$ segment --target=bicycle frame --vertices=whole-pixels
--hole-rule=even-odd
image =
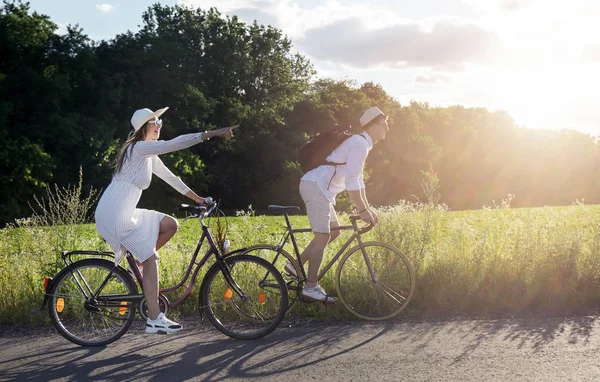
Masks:
[[[190,262],[181,281],[174,286],[159,289],[159,293],[163,293],[175,291],[182,287],[186,288],[184,295],[179,299],[170,303],[170,307],[176,307],[188,298],[191,294],[195,285],[197,276],[200,270],[212,255],[214,255],[217,263],[218,263],[227,281],[234,291],[241,297],[244,297],[240,287],[234,282],[226,265],[222,260],[223,256],[215,242],[208,228],[203,219],[203,215],[198,215],[202,228],[202,233]],[[130,267],[133,271],[143,291],[143,277],[133,257],[129,253],[126,257]],[[209,248],[199,262],[196,262],[201,248],[205,239],[208,240]],[[184,285],[191,276],[190,285]]]
[[[335,255],[321,270],[317,277],[317,281],[322,279],[322,278],[345,251],[355,239],[356,239],[363,254],[372,278],[375,279],[370,262],[366,253],[363,241],[362,240],[361,235],[371,229],[372,225],[361,228],[359,228],[357,223],[358,219],[351,219],[351,225],[332,227],[331,230],[354,230],[354,232]],[[276,262],[280,252],[284,248],[288,238],[290,238],[293,246],[296,258],[299,264],[301,264],[300,252],[294,235],[296,233],[307,233],[312,232],[311,228],[294,229],[291,225],[288,214],[284,212],[285,221],[286,219],[287,231],[283,235],[281,240],[276,246],[278,253],[275,259]],[[300,267],[303,277],[303,281],[307,279],[307,276],[304,267]]]

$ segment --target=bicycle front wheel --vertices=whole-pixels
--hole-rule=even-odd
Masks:
[[[396,316],[407,306],[414,292],[415,284],[412,265],[406,256],[398,250],[384,243],[378,242],[366,242],[364,246],[364,254],[360,246],[352,248],[342,258],[336,272],[336,285],[338,296],[347,309],[360,318],[371,320],[383,320]]]
[[[238,339],[254,339],[262,337],[270,333],[281,323],[287,310],[288,296],[286,284],[280,273],[270,263],[263,259],[247,255],[240,255],[227,258],[214,264],[207,272],[200,291],[203,311],[214,326],[225,335]],[[230,276],[229,282],[226,273]]]
[[[124,296],[137,294],[137,289],[128,276],[119,268],[115,268],[114,262],[102,259],[84,259],[76,262],[64,269],[56,276],[48,293],[50,296],[48,309],[50,318],[60,334],[70,341],[82,346],[101,346],[113,342],[122,336],[128,329],[135,314],[133,303],[112,298],[118,295]]]

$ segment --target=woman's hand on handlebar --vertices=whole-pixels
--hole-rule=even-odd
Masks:
[[[206,199],[202,197],[201,197],[191,190],[184,194],[191,199],[197,204],[199,205],[203,205],[206,204]]]

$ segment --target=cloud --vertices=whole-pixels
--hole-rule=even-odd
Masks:
[[[301,50],[316,58],[360,68],[379,67],[431,67],[446,71],[461,70],[465,64],[473,62],[482,63],[489,59],[491,55],[502,47],[498,36],[474,24],[466,23],[454,18],[442,18],[426,23],[414,22],[394,25],[378,29],[368,29],[361,19],[354,18],[344,20],[322,27],[308,30],[303,38],[295,41]]]
[[[268,13],[263,12],[255,8],[241,8],[235,10],[234,14],[242,21],[251,24],[256,20],[260,24],[266,25],[270,25],[275,27],[279,27],[279,19],[275,15]]]
[[[528,2],[521,0],[503,0],[500,5],[500,9],[507,11],[513,11],[521,9]]]
[[[582,59],[583,61],[592,62],[599,62],[600,64],[600,45],[586,45],[582,53]]]
[[[435,85],[442,82],[449,82],[452,80],[449,76],[441,74],[436,74],[426,75],[420,74],[422,75],[417,75],[415,78],[415,82],[423,84]]]
[[[56,34],[61,35],[65,35],[68,31],[67,26],[68,25],[63,23],[57,22],[56,23],[56,24],[58,28],[56,31]]]
[[[220,12],[228,13],[234,10],[249,8],[263,9],[276,1],[262,0],[178,0],[177,3],[184,6],[195,8],[207,9],[213,7],[218,8]]]
[[[112,11],[114,7],[110,4],[102,3],[104,4],[97,4],[96,7],[97,10],[104,13],[108,13]]]
[[[278,28],[293,39],[303,37],[306,31],[313,28],[326,26],[335,22],[352,18],[360,18],[369,23],[380,26],[390,25],[403,21],[402,17],[388,8],[363,2],[363,3],[354,2],[350,4],[335,0],[305,0],[301,2],[293,0],[177,0],[177,4],[188,7],[206,9],[215,7],[224,14],[231,15],[236,15],[243,21],[252,22],[256,19],[259,24],[267,24]]]
[[[538,4],[543,2],[543,0],[462,0],[462,2],[472,7],[480,9],[495,10],[510,11],[514,11],[522,9],[532,5]],[[571,0],[576,1],[578,0]]]

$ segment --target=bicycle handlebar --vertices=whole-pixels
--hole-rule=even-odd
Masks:
[[[188,217],[184,221],[191,217],[197,217],[199,216],[206,217],[217,207],[217,203],[211,197],[207,197],[203,199],[205,200],[205,204],[181,204],[177,209],[177,211],[188,211],[192,213],[192,216]]]
[[[372,222],[368,222],[368,224],[360,228],[359,228],[358,232],[359,234],[363,234],[369,231],[374,227],[374,223],[371,221]],[[361,220],[363,219],[358,215],[352,215],[349,217],[352,222],[355,222]]]

